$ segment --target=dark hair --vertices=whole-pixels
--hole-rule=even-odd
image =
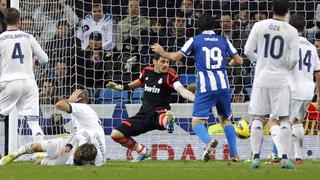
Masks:
[[[305,17],[301,15],[297,14],[293,15],[290,17],[289,24],[296,28],[298,31],[299,32],[303,32],[306,25]]]
[[[74,154],[74,165],[80,166],[83,165],[94,165],[94,161],[97,155],[97,148],[92,144],[87,143],[83,144],[77,148]]]
[[[273,13],[277,15],[284,16],[285,16],[288,11],[289,7],[289,4],[290,0],[272,0],[272,3]]]
[[[8,8],[4,10],[4,19],[6,24],[9,25],[15,25],[19,22],[20,18],[20,13],[17,9],[13,8]]]
[[[210,14],[206,13],[204,14],[202,14],[198,19],[196,23],[196,26],[200,32],[207,30],[211,30],[215,29],[215,26],[216,24],[214,19]]]
[[[161,54],[155,53],[153,57],[153,59],[157,61],[158,60],[159,60],[161,56],[159,55]]]
[[[102,36],[101,33],[97,32],[99,31],[95,31],[91,33],[89,37],[90,41],[91,40],[101,41],[102,40]]]

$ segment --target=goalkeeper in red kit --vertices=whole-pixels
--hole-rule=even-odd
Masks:
[[[154,66],[149,66],[143,69],[139,78],[128,84],[120,85],[113,82],[110,82],[105,86],[114,90],[123,91],[133,89],[139,87],[144,87],[143,102],[139,112],[134,116],[130,117],[126,120],[123,120],[122,124],[112,130],[111,137],[114,141],[125,147],[137,152],[139,155],[131,162],[139,162],[151,156],[150,150],[143,145],[135,141],[132,137],[154,130],[166,130],[170,133],[172,133],[174,129],[174,117],[169,104],[171,95],[175,90],[183,97],[188,100],[193,101],[194,99],[194,94],[183,87],[178,77],[169,67],[170,60],[161,57],[157,54],[154,55],[153,62]]]

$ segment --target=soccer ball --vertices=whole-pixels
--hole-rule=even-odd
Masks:
[[[246,139],[250,137],[250,129],[249,125],[250,126],[248,122],[245,120],[242,119],[238,121],[235,126],[235,129],[237,137],[241,139]]]

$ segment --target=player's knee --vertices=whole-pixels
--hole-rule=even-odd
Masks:
[[[289,121],[280,121],[280,128],[282,129],[286,128],[284,129],[287,129],[291,130],[291,125]]]
[[[204,124],[205,122],[205,120],[203,119],[199,119],[193,118],[192,121],[192,127],[193,127],[198,124]]]
[[[37,143],[33,143],[31,146],[32,150],[35,152],[43,152],[43,150],[41,144]]]
[[[279,125],[279,121],[274,119],[270,119],[269,118],[268,125],[270,128],[275,125]]]
[[[124,134],[119,131],[120,130],[113,129],[111,133],[111,138],[116,142],[120,139],[124,138],[126,136],[122,135]]]

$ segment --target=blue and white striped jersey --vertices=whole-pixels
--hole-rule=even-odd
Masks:
[[[203,92],[214,91],[221,89],[225,89],[229,87],[226,70],[227,63],[227,58],[235,56],[237,53],[236,49],[233,46],[228,39],[222,36],[215,34],[214,31],[204,31],[203,33],[194,37],[189,39],[179,51],[185,55],[194,55],[197,71],[197,91],[203,93]]]

